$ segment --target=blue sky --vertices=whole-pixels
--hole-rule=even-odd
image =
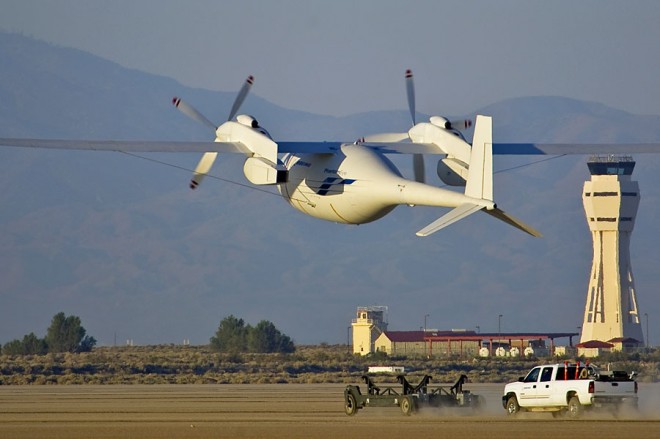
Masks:
[[[656,1],[410,1],[315,1],[293,0],[276,1],[160,0],[61,0],[57,1],[3,0],[0,9],[0,29],[19,32],[60,45],[80,48],[128,67],[175,78],[186,85],[222,91],[235,90],[249,73],[257,77],[255,93],[283,107],[325,114],[344,115],[373,110],[406,108],[402,72],[411,67],[416,75],[418,109],[424,113],[462,114],[509,97],[537,95],[558,95],[599,102],[638,114],[660,114],[660,59],[657,55],[660,44],[660,3]]]

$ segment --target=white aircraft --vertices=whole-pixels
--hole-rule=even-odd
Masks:
[[[478,211],[482,211],[536,237],[542,236],[535,229],[501,210],[495,203],[493,193],[493,152],[504,154],[567,154],[660,152],[660,144],[609,145],[605,152],[602,145],[518,144],[492,144],[492,118],[481,115],[476,117],[472,146],[455,127],[469,128],[472,121],[453,122],[435,115],[426,123],[415,123],[415,98],[412,71],[406,70],[407,97],[413,125],[409,132],[372,135],[351,143],[327,142],[275,142],[251,115],[236,115],[255,80],[251,75],[240,90],[230,112],[227,121],[217,126],[191,106],[175,96],[173,103],[180,111],[211,128],[215,134],[215,142],[119,141],[28,139],[0,139],[0,145],[24,147],[141,152],[204,152],[190,183],[191,190],[197,188],[209,172],[218,153],[238,153],[247,156],[243,168],[246,179],[256,185],[275,185],[283,197],[295,208],[308,215],[330,221],[349,224],[364,224],[381,218],[402,204],[453,208],[449,212],[417,232],[417,236],[427,236]],[[466,186],[462,193],[424,183],[423,154],[442,155],[436,170],[442,181],[451,186]],[[405,179],[386,154],[413,154],[414,180]]]

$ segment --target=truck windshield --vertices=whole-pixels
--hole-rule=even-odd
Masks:
[[[538,378],[541,368],[539,367],[532,369],[529,373],[524,379],[523,381],[527,383],[528,382],[535,382],[539,379]]]

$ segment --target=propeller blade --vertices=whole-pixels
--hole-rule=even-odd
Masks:
[[[251,74],[246,80],[238,94],[234,102],[228,118],[227,120],[229,121],[233,119],[240,108],[250,90],[254,82],[254,78]]]
[[[411,115],[413,127],[416,125],[416,120],[415,95],[412,69],[407,69],[405,73],[406,88],[409,110]],[[413,154],[413,168],[415,181],[422,183],[425,183],[425,173],[424,158],[422,154]]]
[[[188,104],[177,97],[174,97],[172,100],[173,105],[179,110],[186,115],[192,119],[202,123],[208,126],[215,132],[218,127],[193,107]]]
[[[189,186],[193,190],[198,187],[205,176],[210,170],[218,154],[217,152],[207,152],[204,153],[195,170]]]
[[[425,183],[425,175],[424,156],[421,154],[413,154],[413,163],[414,177],[415,181],[421,183]]]
[[[415,95],[413,77],[412,70],[408,69],[405,74],[406,86],[407,95],[409,110],[411,115],[413,126],[416,124],[415,112]]]

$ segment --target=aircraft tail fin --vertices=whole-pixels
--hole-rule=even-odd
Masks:
[[[468,172],[468,177],[465,189],[465,195],[469,197],[493,201],[493,171],[492,148],[492,118],[486,116],[478,115],[476,119],[475,128]]]
[[[537,230],[498,208],[493,201],[493,171],[492,148],[492,117],[478,115],[476,121],[465,192],[466,197],[472,198],[475,202],[467,202],[460,205],[424,228],[417,232],[417,236],[427,236],[476,212],[482,210],[494,217],[535,237],[542,236]]]
[[[471,156],[468,173],[468,179],[466,183],[465,195],[470,197],[477,198],[488,201],[493,201],[493,172],[492,149],[492,118],[479,115],[476,120]],[[482,209],[490,215],[537,238],[542,236],[540,232],[516,218],[506,213],[495,206],[492,209],[486,208]]]

